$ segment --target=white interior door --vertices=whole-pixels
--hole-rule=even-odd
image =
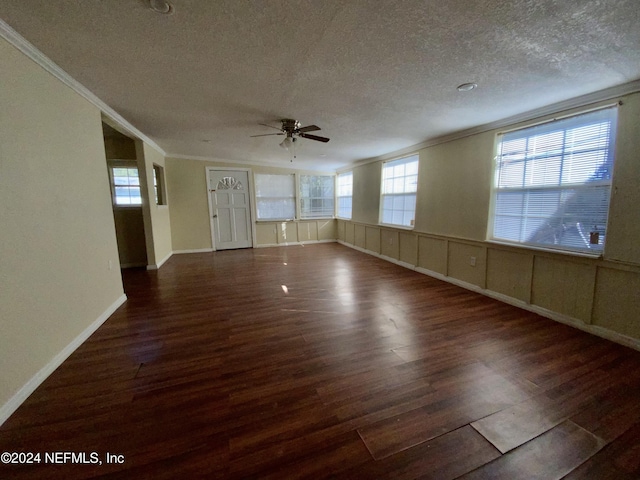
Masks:
[[[252,240],[250,206],[250,197],[247,171],[213,170],[209,171],[209,190],[211,210],[212,231],[215,249],[220,250],[252,247]]]

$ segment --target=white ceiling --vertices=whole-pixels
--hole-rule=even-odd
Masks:
[[[276,132],[258,123],[277,125],[282,117],[322,127],[316,134],[332,138],[328,144],[301,139],[294,166],[331,170],[365,158],[375,157],[438,137],[471,128],[640,78],[640,5],[638,0],[272,0],[173,0],[175,14],[167,16],[151,11],[146,0],[1,0],[0,18],[167,152],[171,154],[291,166],[288,152],[278,147],[281,136],[253,138],[249,135]],[[466,94],[456,91],[457,84],[476,82],[479,88]]]

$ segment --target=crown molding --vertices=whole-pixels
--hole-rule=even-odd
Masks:
[[[221,159],[216,157],[212,157],[188,155],[167,153],[165,157],[180,160],[190,160],[233,165],[244,166],[248,165],[252,166],[276,168],[288,170],[305,171],[329,174],[335,174],[335,170],[329,170],[317,168],[310,168],[307,166],[296,165],[295,162],[284,165],[276,162],[263,162],[251,161],[237,160]]]
[[[346,167],[342,167],[337,170],[338,173],[371,163],[393,159],[414,153],[421,149],[486,132],[512,126],[522,122],[530,121],[569,110],[588,106],[595,103],[607,101],[640,91],[640,79],[634,81],[587,94],[516,115],[468,129],[433,138],[414,145],[378,156],[364,159],[355,162]]]
[[[84,86],[76,80],[24,38],[4,21],[0,18],[0,36],[22,53],[75,92],[95,106],[118,127],[125,133],[140,139],[166,157],[166,152],[155,142],[135,127],[123,117]]]

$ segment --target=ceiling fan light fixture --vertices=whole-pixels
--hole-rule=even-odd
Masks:
[[[479,86],[475,83],[465,83],[458,86],[457,89],[460,92],[467,92],[475,89]]]
[[[174,13],[174,8],[172,4],[165,0],[149,0],[149,8],[155,12],[161,14],[166,15],[170,15]]]
[[[278,145],[282,148],[288,150],[293,144],[294,139],[288,136]]]

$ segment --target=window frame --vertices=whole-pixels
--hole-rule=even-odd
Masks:
[[[256,218],[256,222],[274,222],[295,221],[297,218],[298,212],[297,179],[296,173],[287,173],[279,174],[254,172],[254,176],[253,180]],[[262,197],[258,195],[258,190],[260,186],[259,176],[271,176],[292,177],[293,184],[292,187],[292,197],[284,196],[264,196],[265,198],[280,199],[280,200],[292,198],[294,203],[293,208],[293,218],[260,218],[259,199]]]
[[[155,204],[160,207],[168,205],[166,189],[166,183],[165,178],[164,167],[160,165],[154,163],[152,166],[153,168],[152,172]]]
[[[318,174],[296,173],[297,181],[297,205],[299,205],[298,220],[314,220],[331,219],[335,218],[336,208],[336,174]],[[304,215],[303,206],[304,199],[311,200],[317,199],[324,200],[330,197],[307,197],[303,196],[302,188],[303,184],[302,177],[322,177],[331,178],[332,188],[332,194],[331,198],[333,205],[331,215],[313,216]]]
[[[419,151],[398,157],[382,162],[381,167],[379,207],[379,224],[385,226],[401,229],[410,230],[414,230],[417,210],[418,187],[419,183],[420,159]],[[408,160],[414,158],[417,166],[416,172],[408,175],[403,175],[403,178],[415,176],[415,192],[385,193],[385,168],[392,164],[403,165],[415,162]],[[385,208],[385,196],[406,196],[412,194],[415,196],[413,212],[413,219],[409,225],[404,224],[392,223],[383,221]],[[400,210],[404,212],[409,210]],[[399,177],[391,177],[394,178],[401,178]]]
[[[116,208],[141,208],[144,202],[142,193],[140,171],[135,161],[127,160],[110,160],[108,163],[108,169],[110,188],[112,205]],[[125,204],[117,203],[116,187],[121,185],[115,185],[115,178],[114,169],[118,168],[135,169],[138,173],[138,184],[137,186],[140,192],[140,203],[133,203]]]
[[[618,110],[618,103],[597,106],[593,108],[570,113],[536,122],[531,122],[513,129],[498,131],[495,136],[494,150],[494,158],[492,164],[492,178],[486,241],[492,243],[533,250],[595,258],[603,257],[606,246],[606,234],[610,221],[609,217],[611,204],[611,195],[613,188],[617,134]],[[602,122],[610,121],[607,147],[601,150],[606,151],[607,159],[600,166],[608,165],[610,170],[608,180],[603,181],[594,179],[593,186],[597,187],[608,186],[606,216],[601,248],[593,249],[588,246],[580,248],[569,245],[527,241],[520,241],[507,239],[495,236],[495,232],[498,203],[498,193],[509,189],[499,187],[500,165],[502,138],[506,135],[529,130],[537,127],[548,128],[547,132],[552,132],[554,124],[565,121],[570,121],[578,117],[601,112],[607,110],[612,110],[610,117]],[[561,193],[573,190],[586,190],[585,183],[563,183],[561,173],[559,184],[550,185],[546,184],[534,184],[528,187],[513,188],[512,192],[521,191],[539,191],[555,189]],[[564,132],[592,124],[588,120],[584,122],[577,122],[564,128]],[[558,154],[561,158],[561,172],[564,166],[564,159],[567,155],[567,142],[563,141],[562,151]],[[526,164],[523,168],[522,180],[527,180]],[[534,131],[532,135],[521,136],[528,139],[536,135]]]
[[[336,184],[335,195],[336,199],[335,203],[336,211],[336,218],[351,220],[353,216],[353,170],[339,173],[336,176]],[[348,185],[350,191],[350,195],[340,195],[340,178],[346,176],[350,177],[350,181]],[[349,217],[340,215],[340,200],[343,198],[350,198],[349,213]]]

